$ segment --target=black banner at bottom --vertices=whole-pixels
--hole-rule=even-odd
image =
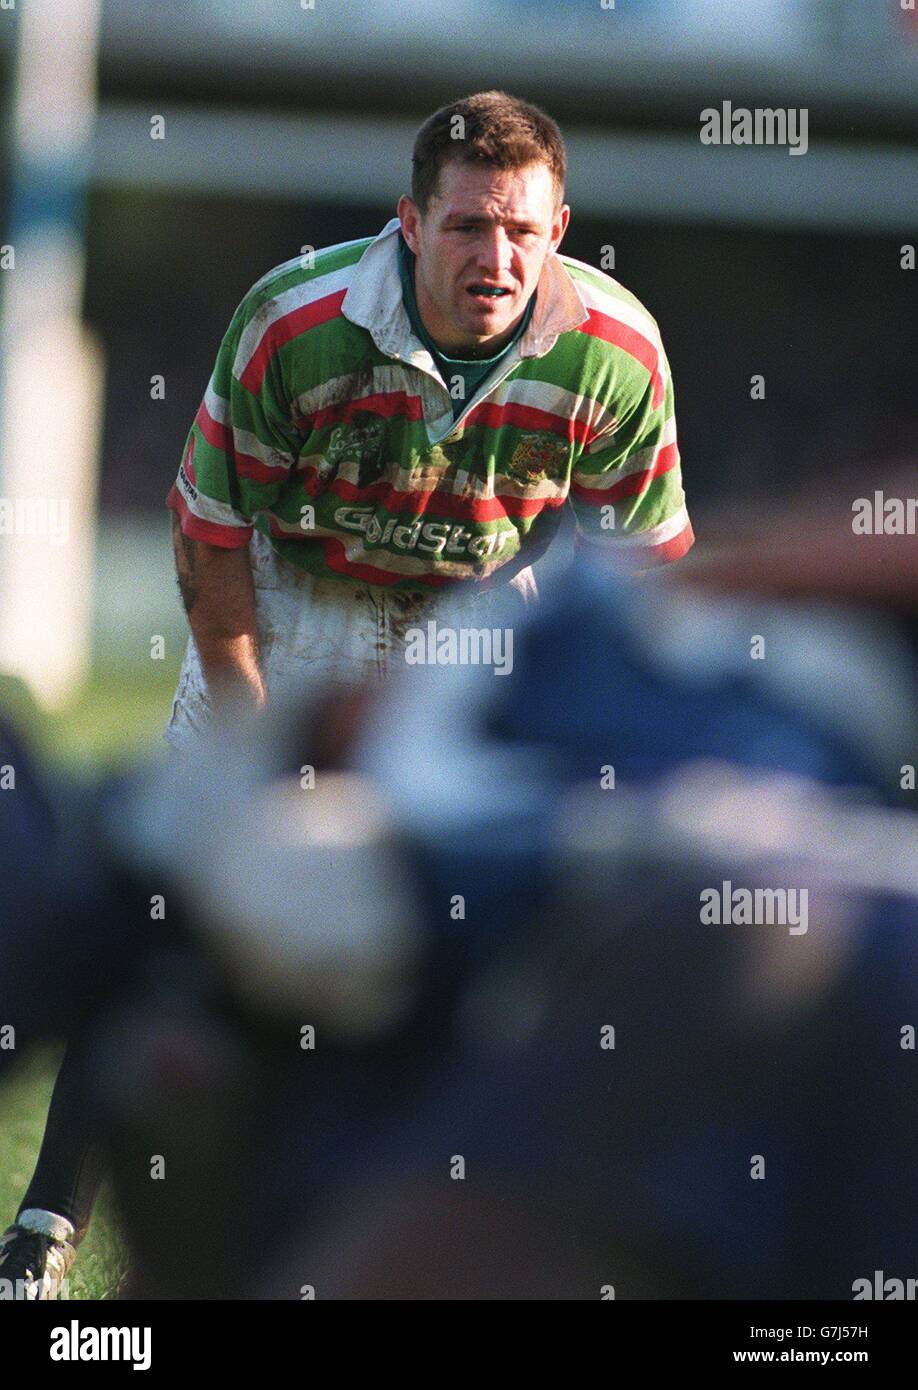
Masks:
[[[502,1303],[469,1325],[466,1310],[409,1312],[397,1361],[405,1370],[422,1359],[430,1376],[439,1374],[427,1351],[421,1355],[423,1334],[447,1317],[442,1373],[456,1374],[467,1360],[470,1375],[483,1370],[476,1331],[498,1333],[489,1340],[488,1365],[493,1374],[493,1350],[504,1347],[517,1377],[531,1357],[544,1373],[546,1351],[580,1363],[593,1336],[610,1371],[625,1358],[650,1370],[718,1370],[773,1365],[891,1369],[915,1344],[915,1309],[907,1302],[638,1302],[599,1298],[592,1317],[575,1316],[577,1342],[557,1340],[571,1325],[564,1318],[548,1326],[543,1315],[533,1328],[524,1307]],[[39,1378],[66,1381],[75,1375],[140,1371],[147,1378],[183,1373],[237,1374],[255,1364],[268,1377],[319,1368],[318,1356],[325,1350],[353,1375],[365,1355],[368,1373],[380,1374],[380,1353],[387,1347],[391,1370],[394,1307],[387,1303],[379,1341],[353,1341],[357,1329],[372,1331],[378,1314],[375,1307],[345,1309],[308,1297],[301,1302],[66,1302],[10,1305],[2,1316],[4,1364]]]

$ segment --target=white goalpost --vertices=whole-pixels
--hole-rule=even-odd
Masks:
[[[39,700],[51,708],[65,701],[86,674],[90,659],[97,474],[102,412],[102,352],[81,322],[84,269],[83,217],[96,99],[98,28],[101,0],[28,0],[16,15],[19,27],[11,105],[11,213],[2,253],[0,339],[4,367],[0,405],[0,670],[22,677]]]

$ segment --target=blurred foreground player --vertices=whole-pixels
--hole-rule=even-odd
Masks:
[[[581,570],[569,575],[520,633],[517,667],[506,681],[474,669],[431,669],[367,709],[348,775],[320,769],[315,788],[304,793],[297,770],[311,759],[317,721],[264,735],[261,761],[237,734],[173,789],[153,782],[124,823],[129,843],[173,874],[225,991],[177,998],[171,1020],[141,999],[98,1032],[97,1075],[140,1295],[386,1298],[640,1297],[844,1298],[877,1268],[907,1276],[916,1238],[913,1164],[918,1102],[900,1028],[917,1010],[915,817],[895,810],[871,739],[862,743],[791,678],[781,694],[730,640],[732,613],[668,595],[617,593],[604,576]],[[710,925],[699,914],[700,893],[726,879],[768,892],[777,884],[808,888],[810,908],[804,932],[779,921]],[[765,606],[754,615],[791,654],[804,627],[823,681],[858,672],[860,641],[833,649],[830,622]],[[893,747],[911,737],[896,682],[903,645],[892,627],[882,668],[867,641],[868,666],[883,673]],[[168,1151],[182,1182],[149,1183],[140,1156]],[[315,1048],[301,1050],[302,1026],[315,1027]],[[605,766],[615,765],[615,790],[600,787]],[[689,672],[679,651],[686,641],[698,657]],[[124,1037],[140,1040],[140,1057],[127,1058]],[[176,1114],[197,1117],[186,1134]],[[449,913],[458,893],[466,916]]]

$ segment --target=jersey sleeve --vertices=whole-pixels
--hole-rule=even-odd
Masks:
[[[206,393],[186,439],[178,474],[165,502],[179,516],[183,532],[194,539],[229,548],[245,546],[251,537],[255,515],[271,507],[290,475],[298,453],[298,438],[285,401],[280,369],[276,356],[263,367],[259,365],[257,305],[250,293],[237,310],[221,344]]]
[[[672,378],[665,354],[660,354],[658,367],[635,405],[615,425],[595,438],[577,460],[571,476],[570,503],[576,519],[579,544],[619,557],[629,568],[642,569],[680,559],[694,543],[694,535],[686,507],[677,439]]]

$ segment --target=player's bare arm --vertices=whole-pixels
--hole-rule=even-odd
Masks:
[[[227,691],[247,690],[258,708],[265,703],[265,690],[259,665],[255,598],[248,547],[229,549],[193,539],[183,532],[177,515],[172,513],[173,541],[178,584],[211,695],[218,702]]]

